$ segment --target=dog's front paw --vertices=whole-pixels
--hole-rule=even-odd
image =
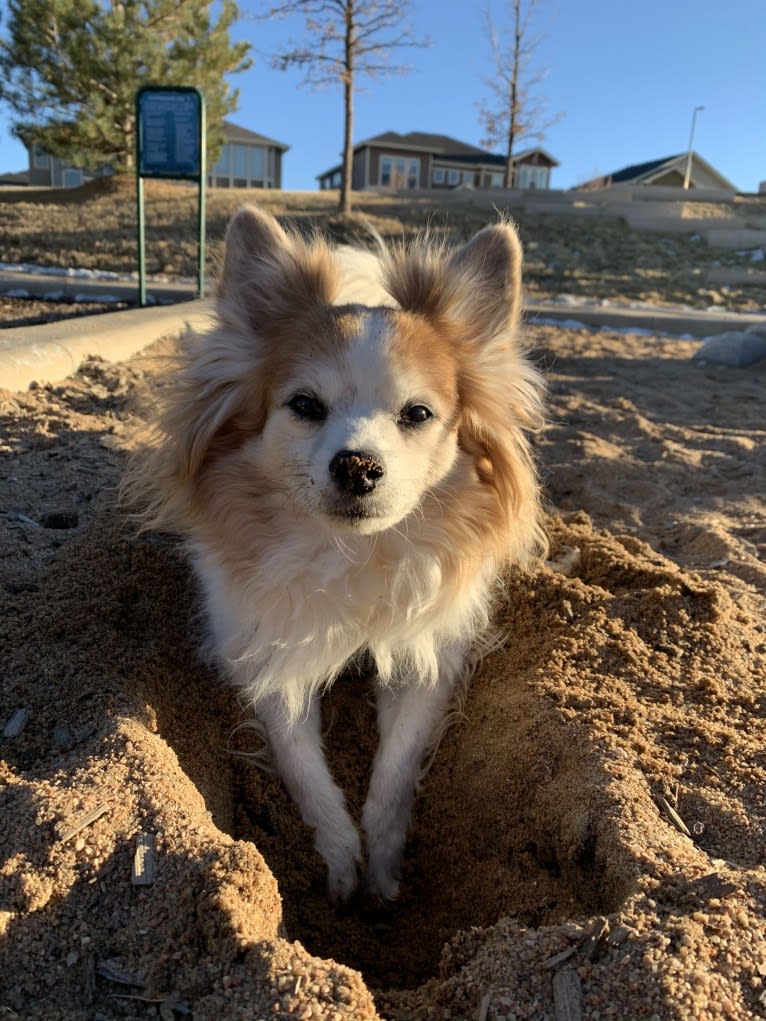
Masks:
[[[388,902],[396,900],[399,894],[399,880],[406,835],[406,817],[403,813],[395,814],[386,806],[381,807],[371,796],[363,808],[362,822],[366,837],[368,860],[365,878],[365,887],[368,893],[377,900]]]
[[[368,832],[368,863],[365,878],[365,888],[369,894],[380,901],[389,902],[395,901],[399,897],[401,863],[404,849],[404,835],[398,827],[390,823],[387,831],[378,833],[373,839]]]
[[[362,855],[361,841],[357,832],[349,819],[348,825],[341,828],[342,832],[335,830],[316,837],[316,847],[326,864],[328,871],[327,884],[329,899],[335,903],[346,903],[354,893],[358,885]]]
[[[365,891],[376,900],[388,903],[397,900],[400,892],[400,884],[398,874],[383,865],[376,865],[371,861],[368,867],[365,878]]]

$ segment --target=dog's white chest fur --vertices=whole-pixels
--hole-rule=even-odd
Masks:
[[[255,561],[245,560],[233,573],[210,547],[196,547],[193,559],[205,596],[214,647],[227,672],[255,704],[271,693],[282,697],[291,716],[303,712],[314,690],[330,682],[353,656],[366,649],[373,656],[381,681],[396,683],[406,678],[411,682],[434,685],[438,677],[438,651],[454,642],[462,645],[487,621],[486,573],[479,568],[463,585],[458,599],[437,552],[397,531],[369,536],[328,537],[323,529],[295,531],[286,542],[274,544]]]

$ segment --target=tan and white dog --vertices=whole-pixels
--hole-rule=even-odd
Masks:
[[[323,757],[319,697],[351,660],[364,654],[375,661],[380,739],[360,823],[366,846],[365,887],[383,900],[397,897],[400,867],[418,775],[428,746],[466,669],[467,651],[485,630],[499,574],[508,563],[525,564],[543,548],[537,479],[525,432],[541,425],[541,380],[519,346],[521,250],[515,231],[507,222],[488,227],[454,253],[423,243],[376,257],[382,303],[338,303],[343,281],[337,256],[324,244],[287,233],[264,211],[241,209],[229,226],[215,327],[186,353],[159,427],[159,442],[127,486],[148,496],[146,523],[183,534],[203,593],[213,650],[228,679],[246,695],[268,737],[275,766],[315,837],[315,845],[327,865],[330,895],[344,901],[355,891],[365,854],[359,832]]]

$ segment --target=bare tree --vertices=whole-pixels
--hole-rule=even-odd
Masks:
[[[545,36],[532,34],[533,21],[542,0],[507,0],[509,23],[499,30],[489,8],[485,11],[486,33],[492,54],[492,75],[482,78],[490,92],[490,98],[479,103],[479,117],[486,134],[483,144],[490,146],[503,146],[506,156],[505,187],[509,188],[514,186],[513,157],[516,145],[522,139],[534,138],[541,142],[547,129],[561,119],[561,113],[545,118],[544,113],[547,100],[538,91],[546,72],[532,67],[533,58]]]
[[[344,111],[341,183],[339,211],[350,212],[352,173],[354,116],[354,98],[359,76],[373,77],[407,73],[411,68],[407,65],[390,63],[391,53],[402,48],[428,46],[428,39],[416,39],[413,35],[407,0],[287,0],[269,9],[267,17],[303,15],[305,23],[305,34],[300,42],[290,42],[285,50],[272,56],[272,65],[281,71],[295,66],[305,71],[302,84],[316,88],[340,83],[343,89]]]

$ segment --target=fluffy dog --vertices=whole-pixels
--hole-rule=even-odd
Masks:
[[[509,562],[525,565],[543,548],[537,480],[526,432],[541,424],[541,381],[519,346],[521,248],[510,223],[491,225],[454,253],[422,243],[377,255],[381,301],[363,304],[337,300],[344,282],[336,255],[322,242],[287,233],[265,212],[248,206],[235,215],[227,234],[215,327],[184,355],[175,385],[159,424],[159,441],[132,482],[148,498],[147,523],[183,534],[203,593],[212,646],[226,678],[246,695],[268,737],[276,769],[315,835],[315,846],[327,865],[330,896],[345,901],[355,890],[365,855],[361,838],[323,756],[319,698],[348,662],[363,654],[375,661],[379,741],[361,821],[366,847],[365,886],[386,901],[398,895],[399,873],[416,785],[425,752],[466,669],[468,650],[488,626],[490,606],[500,573]]]

